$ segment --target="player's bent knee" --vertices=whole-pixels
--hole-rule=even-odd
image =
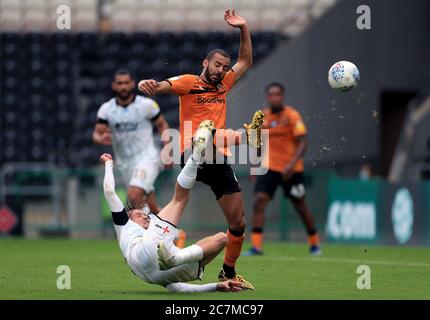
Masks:
[[[242,216],[230,222],[229,228],[232,230],[241,232],[245,230],[246,226],[246,221],[244,217]]]

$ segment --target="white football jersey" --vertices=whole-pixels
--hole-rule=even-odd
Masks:
[[[160,241],[163,241],[170,251],[175,253],[180,250],[173,243],[174,240],[178,233],[177,228],[153,214],[150,214],[150,221],[149,226],[146,230],[134,222],[130,220],[123,226],[114,225],[121,251],[127,263],[134,274],[146,282],[157,284],[164,286],[173,283],[192,281],[201,278],[203,271],[203,266],[198,262],[193,262],[181,265],[164,271],[160,270],[158,260],[157,246]]]
[[[137,95],[132,103],[125,107],[118,105],[115,98],[113,98],[102,104],[97,113],[98,121],[99,122],[108,124],[112,137],[112,143],[118,166],[124,166],[137,161],[141,162],[154,162],[159,161],[159,151],[154,144],[153,129],[151,121],[157,118],[160,114],[160,110],[158,105],[154,100],[141,96]]]

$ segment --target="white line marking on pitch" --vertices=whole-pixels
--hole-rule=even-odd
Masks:
[[[399,266],[422,267],[426,267],[430,268],[430,264],[425,263],[413,262],[399,262],[387,261],[369,260],[347,259],[326,258],[322,257],[311,257],[307,258],[295,257],[267,257],[266,255],[265,259],[278,260],[302,261],[317,262],[341,263],[362,264],[375,264],[384,265]]]

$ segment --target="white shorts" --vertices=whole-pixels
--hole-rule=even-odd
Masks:
[[[182,282],[188,282],[202,278],[204,270],[204,266],[199,262],[194,262],[181,265],[164,271],[159,269],[157,247],[159,241],[163,241],[169,250],[173,252],[181,250],[175,246],[173,242],[178,233],[177,228],[168,222],[163,220],[155,215],[151,215],[151,221],[143,240],[135,245],[132,249],[130,259],[127,259],[130,265],[137,275],[147,282],[164,286],[171,283]]]
[[[122,165],[118,168],[122,176],[127,187],[132,186],[137,187],[143,189],[147,193],[151,193],[154,189],[154,185],[156,178],[157,178],[161,168],[160,162],[145,162],[143,163],[138,163]]]

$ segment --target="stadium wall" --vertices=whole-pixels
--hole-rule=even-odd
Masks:
[[[229,96],[229,108],[228,126],[233,128],[241,126],[252,114],[254,110],[264,105],[264,88],[269,82],[278,81],[286,86],[286,103],[298,108],[304,117],[309,129],[309,147],[306,158],[307,167],[335,167],[340,174],[355,175],[362,164],[366,162],[376,167],[381,167],[380,129],[380,96],[383,91],[418,92],[428,83],[430,64],[430,43],[428,39],[430,2],[423,0],[405,2],[400,0],[370,0],[365,3],[371,8],[371,30],[359,30],[356,26],[356,21],[359,16],[356,12],[357,8],[362,1],[341,1],[304,33],[291,41],[277,47],[270,56],[253,68],[235,88]],[[338,60],[348,60],[356,63],[361,73],[361,82],[356,89],[348,93],[337,93],[331,90],[327,83],[327,73],[330,66]]]

